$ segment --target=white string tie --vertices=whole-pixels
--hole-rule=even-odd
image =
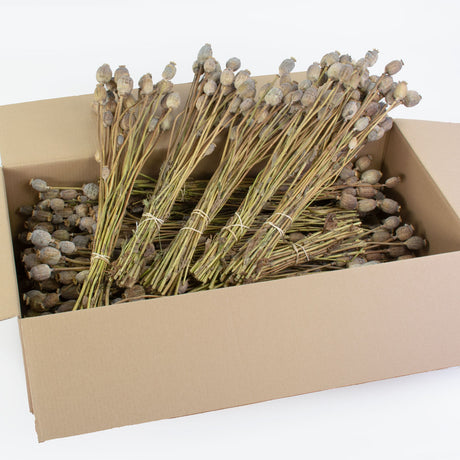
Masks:
[[[96,259],[99,259],[103,261],[107,264],[110,264],[110,258],[102,254],[94,252],[92,252],[91,258],[91,262],[92,261]]]
[[[210,218],[207,213],[199,209],[194,209],[191,214],[196,214],[203,218],[207,220],[208,224],[210,220]]]
[[[264,225],[267,224],[271,226],[277,230],[283,238],[285,236],[285,232],[279,227],[277,225],[270,221],[266,221],[264,224]]]
[[[293,222],[293,218],[290,216],[284,213],[280,212],[277,212],[272,215],[280,215],[285,217],[291,221],[292,222]]]
[[[192,227],[186,226],[184,227],[183,227],[178,231],[187,230],[191,230],[195,232],[200,234],[201,236],[203,233],[203,232],[199,230]]]
[[[145,218],[143,222],[152,221],[154,221],[157,225],[159,227],[164,224],[164,220],[152,214],[147,212],[142,214],[142,217]]]

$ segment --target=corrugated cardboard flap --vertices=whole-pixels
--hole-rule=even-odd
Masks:
[[[3,168],[0,168],[0,258],[1,262],[0,267],[0,285],[2,289],[0,293],[0,320],[10,318],[19,315],[20,310],[15,267],[10,227],[9,222],[8,211],[3,173]]]
[[[403,119],[397,119],[396,124],[429,173],[458,216],[460,216],[460,196],[459,189],[460,167],[460,123],[451,123],[415,120]]]

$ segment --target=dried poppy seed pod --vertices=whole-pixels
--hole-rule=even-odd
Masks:
[[[133,87],[133,81],[131,77],[127,76],[122,76],[118,79],[117,84],[117,90],[120,97],[126,97],[130,95],[132,91]]]
[[[340,55],[337,51],[336,51],[325,54],[321,60],[320,64],[324,67],[328,67],[335,63],[339,61]]]
[[[60,298],[59,294],[55,292],[47,293],[43,301],[43,305],[46,310],[49,310],[55,307],[59,304]]]
[[[85,281],[88,276],[89,272],[89,270],[85,270],[78,272],[75,277],[75,281],[79,284],[81,284]]]
[[[389,216],[382,222],[382,226],[390,231],[395,229],[398,228],[402,221],[400,217],[401,216]]]
[[[72,311],[76,302],[76,300],[69,300],[64,302],[56,309],[56,313],[59,313]]]
[[[305,107],[309,107],[314,104],[318,96],[318,90],[316,87],[312,86],[305,90],[303,95],[301,99],[301,104]]]
[[[339,201],[339,206],[343,209],[349,210],[353,210],[357,209],[358,205],[358,201],[356,197],[353,195],[349,193],[342,193],[342,194]]]
[[[370,120],[369,117],[362,117],[358,119],[354,125],[354,130],[358,132],[360,132],[367,128]]]
[[[94,93],[94,100],[97,104],[102,105],[106,100],[107,96],[107,92],[103,84],[97,84]]]
[[[73,270],[68,270],[64,271],[60,271],[55,275],[57,280],[60,284],[67,285],[76,284],[76,278],[77,272]]]
[[[355,163],[355,167],[358,171],[363,172],[370,168],[370,167],[372,163],[372,156],[368,155],[361,157],[357,159]]]
[[[45,192],[49,189],[48,188],[47,182],[41,179],[31,179],[29,183],[32,188],[36,191],[41,192]]]
[[[98,68],[96,74],[96,79],[99,83],[104,84],[109,82],[112,78],[112,71],[109,65],[108,64],[104,64]]]
[[[339,62],[335,62],[327,69],[326,74],[329,78],[335,80],[339,80],[344,65]]]
[[[372,211],[376,208],[377,204],[377,202],[373,199],[362,199],[358,201],[358,205],[357,208],[359,212],[364,213],[368,213]]]
[[[50,189],[44,192],[39,192],[39,199],[43,200],[46,199],[50,199],[54,198],[59,197],[59,190],[57,189]]]
[[[283,94],[281,90],[281,89],[274,87],[269,90],[265,96],[264,100],[268,105],[275,106],[281,103],[283,99]]]
[[[244,82],[250,78],[250,71],[246,69],[247,70],[240,70],[236,75],[234,81],[234,85],[237,90]]]
[[[407,82],[403,81],[398,83],[397,83],[394,89],[393,90],[393,98],[397,101],[402,100],[406,97],[408,89],[407,86]]]
[[[222,71],[220,77],[220,83],[225,86],[229,86],[233,84],[235,77],[233,71],[227,68]]]
[[[39,209],[37,209],[32,212],[32,217],[37,220],[43,222],[51,222],[52,218],[52,213],[48,211],[46,211]]]
[[[99,192],[99,188],[97,184],[93,183],[88,183],[83,185],[82,190],[83,194],[90,200],[94,201],[98,199]]]
[[[87,216],[89,212],[89,208],[87,204],[83,203],[79,204],[80,205],[75,206],[74,210],[75,214],[79,217],[83,217]]]
[[[367,51],[367,52],[364,58],[366,62],[368,67],[372,67],[377,62],[378,58],[378,50],[374,49]]]
[[[303,92],[300,90],[295,90],[290,92],[285,96],[284,100],[286,104],[293,104],[300,101],[303,96]]]
[[[207,96],[211,96],[215,93],[217,89],[217,85],[215,81],[211,80],[208,80],[203,87],[203,91]]]
[[[85,231],[89,233],[93,233],[93,225],[97,222],[91,217],[84,217],[80,219],[79,223],[78,227],[79,225],[80,230]]]
[[[405,246],[410,250],[413,251],[417,251],[425,247],[426,245],[426,241],[422,238],[418,236],[412,236],[404,242]]]
[[[339,177],[344,180],[349,179],[347,178],[352,177],[356,176],[356,174],[354,170],[351,167],[347,166],[341,170]]]
[[[306,74],[306,78],[312,82],[316,82],[320,77],[321,73],[321,69],[320,65],[316,62],[315,62],[308,67]]]
[[[379,123],[379,125],[385,132],[390,131],[393,125],[393,120],[391,117],[387,116],[388,117],[385,117],[383,121]]]
[[[63,287],[60,294],[62,299],[67,300],[75,300],[78,298],[80,287],[76,284],[68,284]]]
[[[250,98],[245,98],[240,105],[239,110],[242,112],[246,112],[250,110],[254,107],[255,103],[254,99]]]
[[[406,224],[397,228],[395,232],[396,238],[400,240],[401,241],[405,241],[412,237],[414,232],[414,227],[411,225]]]
[[[129,77],[129,72],[125,65],[120,65],[115,71],[113,79],[116,85],[117,85],[120,78],[125,77]]]
[[[363,266],[367,261],[365,258],[361,257],[357,257],[348,263],[348,268],[354,268]]]
[[[66,255],[66,256],[74,254],[77,250],[77,249],[74,243],[70,241],[61,241],[59,245],[59,248],[62,254]]]
[[[105,128],[106,126],[106,128],[112,125],[114,117],[113,118],[113,113],[110,111],[104,111],[102,118],[102,121]]]
[[[66,218],[64,222],[67,227],[72,228],[78,226],[80,222],[80,218],[76,215],[74,214],[72,214]]]
[[[41,263],[51,266],[58,264],[60,261],[62,256],[60,251],[58,249],[48,246],[39,250],[38,256]]]
[[[73,189],[65,189],[60,191],[60,197],[65,200],[68,201],[74,200],[77,198],[78,194],[77,190]]]
[[[26,269],[29,270],[33,267],[39,264],[40,262],[38,258],[38,255],[34,253],[31,253],[27,254],[23,254],[22,259],[22,261]]]
[[[180,105],[180,97],[179,93],[175,92],[172,92],[167,95],[165,99],[165,104],[168,109],[173,110],[177,109]]]
[[[235,57],[231,57],[233,58],[228,59],[226,63],[226,68],[234,72],[238,70],[241,66],[241,62],[239,58]]]
[[[170,63],[166,65],[162,73],[162,78],[165,80],[172,80],[176,74],[176,63],[172,61],[170,61]]]
[[[52,273],[51,269],[48,265],[44,264],[40,264],[31,268],[31,269],[28,273],[29,278],[34,280],[35,281],[43,281],[50,278]]]
[[[373,185],[377,184],[382,176],[382,172],[378,170],[374,169],[368,169],[361,174],[361,182],[362,182]]]
[[[167,131],[171,129],[173,121],[172,115],[170,113],[166,115],[160,123],[160,127],[162,131]]]
[[[390,246],[387,251],[390,256],[394,258],[398,258],[409,253],[408,249],[404,245],[400,244],[398,245]]]
[[[203,64],[203,69],[206,73],[210,73],[214,72],[217,68],[217,62],[215,58],[211,57],[209,57]]]
[[[403,64],[404,64],[402,60],[393,60],[385,66],[385,72],[389,75],[393,75],[399,72],[402,68]]]
[[[401,178],[398,176],[388,178],[385,182],[385,186],[389,188],[393,188],[397,186],[397,185],[401,183]]]
[[[385,229],[378,229],[374,231],[372,235],[372,241],[377,242],[383,242],[389,240],[391,237],[391,235],[389,231]]]
[[[342,111],[342,115],[343,119],[347,121],[353,118],[357,112],[359,108],[359,103],[356,101],[349,101],[345,106]]]
[[[72,241],[78,249],[79,248],[87,248],[90,241],[90,237],[88,235],[84,235],[78,234],[80,235],[75,235],[72,240]]]
[[[138,284],[130,288],[125,289],[125,290],[122,295],[123,300],[124,299],[135,298],[145,296],[145,291],[144,287]]]
[[[65,201],[61,198],[52,198],[50,201],[50,208],[54,211],[58,211],[64,209],[65,205]]]
[[[417,105],[421,100],[422,98],[417,92],[413,90],[408,90],[407,94],[403,100],[403,104],[407,107],[413,107]]]
[[[385,130],[381,127],[377,125],[370,131],[367,137],[367,139],[369,142],[373,142],[379,140],[384,136],[385,132]]]
[[[394,82],[391,76],[387,75],[388,76],[384,76],[378,85],[378,89],[380,93],[384,95],[388,93],[392,88],[392,86]]]
[[[149,73],[143,75],[140,79],[138,83],[139,84],[140,92],[141,95],[149,95],[153,93],[154,91],[154,84],[152,79],[152,75]]]
[[[198,111],[200,111],[204,109],[206,105],[207,101],[207,97],[206,94],[202,94],[197,100],[195,106]]]
[[[376,192],[375,188],[370,185],[364,186],[359,186],[357,190],[358,195],[363,198],[374,198],[376,194]]]
[[[380,209],[384,212],[388,214],[397,214],[400,210],[400,206],[398,202],[394,200],[389,198],[385,198],[385,199],[379,201],[378,204]]]
[[[352,64],[352,59],[350,55],[346,54],[344,55],[340,55],[339,62],[345,64]]]
[[[66,241],[70,240],[70,233],[65,229],[56,229],[52,234],[52,238],[55,240],[62,241]]]
[[[380,108],[379,104],[375,102],[370,102],[364,112],[366,116],[371,117],[371,118],[379,112]]]
[[[51,201],[50,199],[46,199],[37,203],[36,208],[40,210],[46,211],[50,209],[51,207]],[[33,209],[35,210],[32,210],[32,215],[33,217],[33,212],[37,209]]]
[[[288,234],[288,238],[291,242],[295,243],[305,238],[305,236],[303,233],[299,232],[293,232]]]
[[[33,232],[27,235],[27,239],[35,246],[38,248],[42,248],[47,246],[52,242],[52,238],[49,232],[43,230],[37,229],[36,228]]]
[[[207,43],[201,47],[199,51],[197,56],[197,60],[198,64],[203,65],[206,60],[211,57],[212,57],[212,49],[210,44],[208,43]]]
[[[279,67],[279,75],[283,75],[291,73],[295,66],[296,60],[296,59],[292,57],[282,61]]]
[[[299,81],[298,88],[299,90],[304,91],[308,88],[312,86],[312,84],[311,80],[307,79],[305,79],[300,82]]]

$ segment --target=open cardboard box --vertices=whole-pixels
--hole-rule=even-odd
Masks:
[[[33,318],[19,318],[30,406],[35,416],[39,441],[125,425],[202,412],[452,366],[460,365],[460,287],[458,271],[460,260],[460,125],[421,121],[397,120],[391,132],[381,141],[366,147],[387,175],[402,175],[404,179],[396,190],[403,199],[406,220],[430,241],[424,257],[361,268],[314,274],[280,280]],[[0,230],[1,276],[0,320],[20,315],[14,253],[15,237],[22,225],[14,210],[20,205],[33,202],[34,196],[27,183],[31,177],[39,177],[57,185],[76,185],[96,178],[98,169],[93,157],[96,146],[95,122],[90,109],[91,96],[80,96],[0,107],[0,150],[3,166],[0,182]],[[217,163],[215,157],[201,163],[194,176],[207,175]],[[158,170],[162,148],[146,168],[151,172]],[[177,85],[184,94],[189,85]]]

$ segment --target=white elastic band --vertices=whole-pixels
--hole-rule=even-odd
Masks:
[[[98,259],[99,259],[103,261],[108,264],[110,264],[110,258],[102,254],[101,254],[94,252],[91,255],[91,260]]]
[[[164,224],[164,220],[158,217],[157,217],[150,213],[144,213],[143,212],[142,217],[146,217],[145,218],[143,222],[151,221],[151,220],[155,222],[158,226],[160,226]]]
[[[293,218],[290,216],[286,214],[281,212],[278,212],[273,214],[274,215],[279,215],[283,216],[287,218],[292,222],[293,222]]]
[[[187,227],[183,227],[178,231],[187,230],[191,230],[195,232],[200,234],[201,236],[203,233],[203,232],[199,230],[192,227],[186,226]]]
[[[271,226],[277,230],[283,238],[285,236],[285,232],[279,227],[277,225],[270,221],[266,221],[264,224],[264,225],[267,224]]]
[[[210,217],[203,211],[199,209],[194,209],[191,214],[196,214],[200,216],[201,217],[205,218],[207,221],[208,222],[210,221]]]

